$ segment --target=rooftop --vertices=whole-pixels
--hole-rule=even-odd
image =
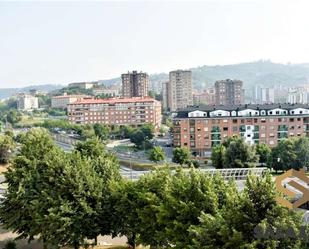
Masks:
[[[93,99],[95,98],[89,99],[82,99],[77,101],[71,104],[91,104],[110,103],[128,103],[147,102],[157,102],[154,98],[146,97],[134,97],[132,98],[117,98],[99,99]]]
[[[266,111],[275,109],[280,108],[278,109],[291,110],[299,108],[308,109],[309,109],[309,105],[307,104],[297,104],[283,103],[280,103],[276,104],[256,104],[234,105],[209,105],[191,106],[187,108],[178,110],[177,113],[177,117],[180,118],[188,117],[188,113],[193,111],[200,110],[198,111],[210,112],[218,110],[227,111],[231,112],[232,111],[240,111],[248,109],[257,110],[264,110]]]
[[[92,96],[86,95],[62,95],[58,96],[54,96],[51,98],[55,99],[70,98],[92,98]]]

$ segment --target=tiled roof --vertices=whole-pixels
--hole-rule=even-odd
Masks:
[[[309,105],[307,104],[296,104],[282,103],[280,104],[256,104],[234,105],[208,105],[192,106],[185,109],[181,109],[177,111],[177,118],[184,118],[188,117],[188,113],[193,111],[200,110],[198,111],[210,112],[218,110],[229,111],[229,112],[234,111],[239,111],[248,109],[259,110],[272,110],[277,108],[281,109],[290,110],[294,109],[299,108],[309,109]]]
[[[147,102],[155,102],[157,101],[153,98],[147,97],[141,98],[143,97],[135,97],[131,98],[118,98],[100,99],[82,99],[70,104],[91,104],[108,103],[128,103]]]
[[[51,98],[56,99],[71,98],[91,98],[91,96],[87,95],[62,95],[58,96],[54,96]]]

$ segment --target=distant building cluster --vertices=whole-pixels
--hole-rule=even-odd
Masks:
[[[215,105],[216,100],[215,97],[215,89],[212,87],[210,87],[205,90],[201,92],[195,91],[193,94],[193,101],[194,105],[202,105],[200,104],[207,105]]]
[[[307,104],[309,103],[309,87],[292,87],[294,88],[289,88],[288,92],[287,101],[288,103],[292,103],[292,104],[296,103]]]
[[[294,104],[298,103],[301,104],[308,104],[309,102],[309,86],[306,85],[302,86],[288,87],[277,85],[278,86],[268,87],[264,87],[260,85],[256,85],[255,87],[254,85],[252,97],[250,102],[257,104],[283,103],[287,103]]]
[[[153,124],[157,130],[161,124],[161,103],[153,98],[147,97],[134,97],[130,98],[122,98],[100,99],[84,99],[68,104],[68,118],[70,122],[77,124],[89,124],[100,123],[108,125],[122,125],[139,126],[145,124]]]
[[[177,115],[174,119],[173,138],[173,145],[177,147],[188,147],[195,155],[203,157],[212,147],[220,144],[227,138],[236,135],[242,136],[247,143],[252,144],[265,143],[272,147],[276,146],[280,140],[291,137],[309,136],[309,105],[299,104],[271,104],[257,105],[253,104],[249,105],[205,106],[188,108],[178,111]]]
[[[273,88],[266,87],[262,87],[258,85],[256,87],[255,85],[254,91],[253,102],[257,104],[268,104],[275,103],[275,89]]]

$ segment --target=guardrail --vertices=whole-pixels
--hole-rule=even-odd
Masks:
[[[269,170],[265,167],[261,168],[263,167],[259,168],[242,168],[222,169],[200,169],[200,171],[206,174],[212,175],[219,174],[226,180],[234,179],[237,180],[246,180],[247,176],[251,174],[260,177]],[[150,171],[139,171],[130,170],[126,171],[122,171],[121,174],[124,177],[131,180],[138,180],[141,176],[152,172]]]
[[[80,140],[72,138],[66,135],[60,134],[52,133],[52,136],[54,140],[62,143],[70,145],[74,145],[80,141]]]

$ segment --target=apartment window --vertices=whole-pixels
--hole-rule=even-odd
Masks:
[[[204,127],[204,130],[205,132],[208,131],[208,127]]]
[[[259,120],[255,118],[254,121],[254,123],[257,123],[258,121]]]
[[[241,119],[241,123],[244,123],[246,121],[243,119]]]
[[[282,119],[280,118],[279,117],[278,122],[282,122]]]
[[[228,127],[223,127],[223,131],[228,131]]]
[[[278,111],[276,111],[276,114],[280,114],[280,112]]]
[[[272,115],[272,111],[269,111],[269,114]]]
[[[237,119],[233,119],[233,123],[237,123]]]
[[[301,118],[297,118],[297,121],[301,121]]]
[[[289,120],[290,122],[294,122],[294,118],[290,118]]]
[[[238,127],[237,126],[233,126],[233,132],[237,132],[238,131]]]

